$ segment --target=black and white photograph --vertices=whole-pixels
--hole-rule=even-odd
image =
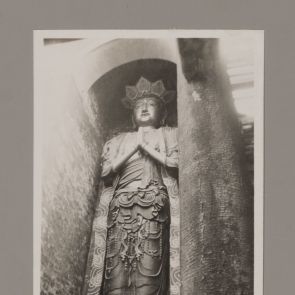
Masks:
[[[38,30],[34,31],[34,295],[263,295],[263,126],[264,32],[259,30]]]

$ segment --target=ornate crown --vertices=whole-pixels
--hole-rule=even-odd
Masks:
[[[165,104],[169,103],[174,97],[175,95],[175,91],[170,91],[166,90],[162,80],[159,80],[155,82],[151,82],[145,78],[141,77],[135,86],[126,86],[126,97],[123,98],[122,101],[125,107],[132,109],[136,101],[139,99],[147,97],[155,97],[159,99]]]

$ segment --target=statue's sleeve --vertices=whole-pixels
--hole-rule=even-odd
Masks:
[[[177,132],[177,128],[167,127],[164,132],[165,132],[166,150],[166,165],[169,167],[174,168],[178,168],[178,158],[179,160],[178,151],[178,143]]]
[[[102,168],[101,177],[105,177],[109,175],[111,173],[112,169],[112,159],[114,152],[113,152],[115,140],[113,139],[112,139],[108,141],[104,144],[101,160],[101,166]]]
[[[121,144],[123,139],[124,139],[124,134],[121,134],[114,137],[106,142],[103,148],[101,160],[101,164],[102,168],[101,177],[106,177],[112,174],[112,161],[116,158],[119,151],[120,145]]]

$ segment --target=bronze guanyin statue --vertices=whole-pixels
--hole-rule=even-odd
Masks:
[[[172,175],[177,175],[178,163],[178,149],[176,128],[163,126],[167,114],[166,105],[173,96],[173,92],[166,90],[162,81],[151,82],[141,76],[136,86],[126,86],[126,96],[123,100],[124,105],[133,110],[133,120],[137,128],[136,132],[123,133],[109,140],[104,146],[102,158],[102,178],[104,182],[104,187],[97,210],[93,226],[93,235],[90,249],[85,290],[84,294],[121,295],[156,295],[179,294],[179,211],[177,178]]]

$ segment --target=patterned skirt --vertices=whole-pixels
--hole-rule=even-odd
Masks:
[[[146,188],[131,192],[124,192],[117,191],[109,206],[107,244],[103,288],[102,295],[169,295],[169,227],[170,223],[169,198],[165,187],[155,184],[151,184]]]

